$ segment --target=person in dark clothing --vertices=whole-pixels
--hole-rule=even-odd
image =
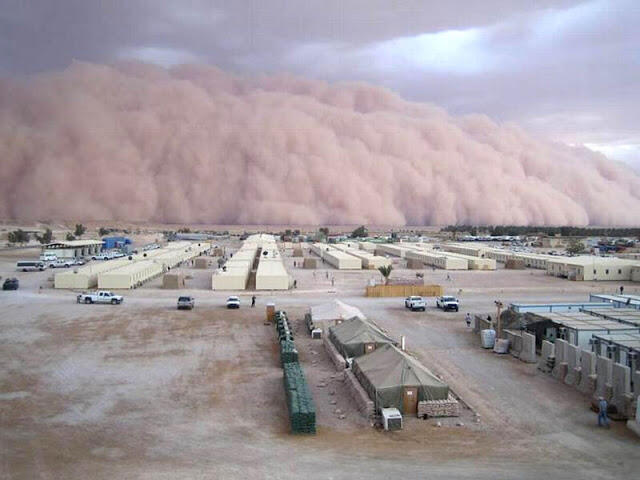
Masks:
[[[620,289],[620,295],[622,295],[624,291],[624,286],[620,286],[619,291]]]
[[[607,415],[608,403],[603,397],[599,397],[598,408],[599,408],[598,417],[598,427],[604,426],[609,428],[609,420]]]
[[[251,307],[252,308],[254,308],[256,303],[256,296],[254,296],[256,295],[252,296]]]

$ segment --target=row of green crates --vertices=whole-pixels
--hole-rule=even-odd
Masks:
[[[316,434],[316,419],[315,406],[312,395],[301,367],[286,312],[278,311],[274,313],[280,346],[280,359],[284,374],[284,385],[291,429],[291,433],[301,433]]]
[[[287,398],[287,404],[289,413],[291,429],[292,433],[303,433],[316,434],[316,413],[314,401],[302,369],[298,362],[293,362],[283,365],[284,375],[284,386]]]

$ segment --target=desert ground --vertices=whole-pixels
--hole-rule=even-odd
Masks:
[[[458,295],[463,309],[457,314],[437,311],[431,297],[426,313],[405,311],[402,298],[364,298],[364,286],[379,273],[368,271],[342,272],[322,266],[314,271],[292,266],[300,260],[287,256],[287,267],[297,282],[297,289],[286,292],[257,292],[257,308],[248,308],[252,292],[241,292],[242,307],[234,312],[223,308],[228,293],[209,290],[212,270],[183,269],[189,276],[186,291],[163,290],[159,279],[135,290],[122,292],[126,301],[119,306],[76,305],[74,292],[51,289],[51,272],[15,272],[15,263],[26,251],[0,251],[0,277],[18,276],[21,289],[0,294],[0,479],[64,479],[329,478],[387,478],[392,475],[415,478],[595,478],[635,478],[640,470],[640,440],[621,422],[613,422],[611,430],[599,429],[586,397],[510,356],[499,356],[480,348],[479,339],[464,325],[464,313],[494,313],[494,300],[535,302],[585,300],[591,291],[614,291],[619,284],[575,282],[549,277],[537,270],[481,272],[451,272],[424,270],[427,283],[442,283],[446,292]],[[356,410],[319,340],[310,340],[301,322],[308,307],[334,299],[355,305],[393,337],[406,336],[408,349],[451,387],[464,406],[460,419],[422,420],[407,417],[404,431],[386,432],[374,428]],[[317,405],[317,436],[290,435],[275,330],[263,322],[268,301],[286,311],[295,324],[297,348]],[[177,294],[193,294],[197,307],[192,311],[176,311]],[[406,270],[398,258],[392,278],[415,278],[415,270]],[[624,284],[626,293],[639,292],[638,284]]]

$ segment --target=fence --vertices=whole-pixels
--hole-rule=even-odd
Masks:
[[[378,285],[374,286],[367,286],[366,289],[365,296],[370,297],[403,297],[415,295],[418,296],[433,297],[443,295],[443,289],[441,285]]]

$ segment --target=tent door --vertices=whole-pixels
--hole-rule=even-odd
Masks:
[[[374,351],[376,347],[375,343],[365,343],[364,346],[365,354],[369,353]]]
[[[403,391],[403,414],[417,414],[418,394],[418,387],[405,387]]]

